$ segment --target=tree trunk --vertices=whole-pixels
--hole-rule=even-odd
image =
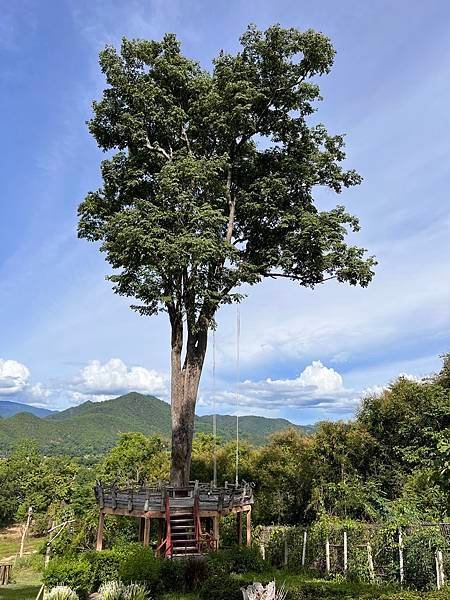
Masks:
[[[171,471],[171,485],[182,487],[189,485],[190,475],[192,444],[194,432],[195,411],[198,389],[201,376],[206,349],[207,339],[207,329],[199,332],[194,336],[189,336],[184,363],[181,368],[182,340],[182,324],[172,322],[171,380],[171,410],[172,432]]]

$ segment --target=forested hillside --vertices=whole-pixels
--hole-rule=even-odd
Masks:
[[[40,418],[29,413],[19,413],[10,418],[0,420],[0,452],[5,453],[21,440],[28,439],[34,440],[41,451],[47,454],[60,454],[81,455],[102,453],[111,448],[117,441],[120,434],[127,432],[140,432],[147,435],[158,434],[165,438],[170,439],[170,406],[157,398],[136,393],[131,393],[118,398],[99,403],[88,402],[61,412],[53,413],[46,418]],[[280,430],[296,426],[284,419],[270,419],[262,417],[246,416],[240,418],[240,432],[243,440],[248,440],[257,445],[263,444],[268,435]],[[230,416],[219,416],[217,421],[218,435],[225,441],[235,438],[235,418]],[[212,433],[212,416],[196,417],[196,432]],[[299,428],[307,432],[311,431],[311,427]]]

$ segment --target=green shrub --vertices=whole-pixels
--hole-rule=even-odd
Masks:
[[[181,593],[186,591],[186,587],[185,578],[187,561],[183,560],[163,560],[161,563],[161,570],[160,575],[163,587],[166,592],[179,592]]]
[[[100,585],[106,582],[117,580],[119,577],[119,572],[120,560],[118,554],[113,550],[105,550],[98,552],[87,552],[84,556],[91,566],[92,578],[92,586],[95,591]]]
[[[151,548],[137,545],[120,561],[119,572],[120,579],[126,583],[136,582],[145,584],[148,589],[154,594],[160,591],[162,586],[161,577],[161,560],[155,557]]]
[[[239,582],[229,576],[217,574],[212,576],[205,580],[199,591],[199,596],[200,600],[242,600],[242,594]]]
[[[48,588],[64,585],[70,587],[82,598],[86,596],[91,589],[92,585],[92,576],[90,564],[86,560],[70,558],[58,558],[52,560],[47,568],[44,572],[43,581]]]
[[[209,571],[206,560],[202,557],[199,558],[195,557],[189,557],[184,563],[184,589],[188,592],[196,592],[203,584],[208,577]]]
[[[248,572],[257,573],[263,572],[267,566],[258,549],[254,547],[234,546],[234,547],[210,554],[208,560],[209,569],[211,574],[219,574],[244,573]]]

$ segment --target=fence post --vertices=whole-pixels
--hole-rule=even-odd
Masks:
[[[403,544],[403,540],[402,531],[400,527],[399,526],[398,533],[399,557],[399,569],[400,581],[400,585],[403,585],[404,581],[404,565]]]
[[[440,590],[444,587],[445,579],[443,565],[443,556],[441,550],[436,550],[435,555],[436,573],[436,577],[437,589]]]
[[[330,546],[329,537],[327,534],[326,539],[325,545],[326,565],[326,573],[329,574],[330,572]]]
[[[369,578],[371,582],[374,582],[375,578],[375,573],[373,560],[372,549],[370,542],[367,542],[367,550],[368,564]]]
[[[302,556],[302,567],[304,567],[306,562],[306,554],[307,536],[307,530],[305,529],[303,537]]]
[[[347,532],[348,531],[344,530],[343,535],[343,563],[344,573],[346,573],[348,569],[348,553],[347,536]]]

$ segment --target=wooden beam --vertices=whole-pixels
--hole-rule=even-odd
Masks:
[[[100,552],[103,548],[103,540],[104,526],[104,522],[105,516],[103,512],[100,512],[99,517],[97,533],[96,546],[96,550]]]
[[[159,519],[158,520],[158,548],[161,544],[162,542],[163,530],[163,526],[162,528],[163,522],[161,518]]]
[[[240,512],[236,514],[236,523],[237,537],[237,541],[238,545],[241,545],[242,543],[243,522],[242,517],[242,512]]]
[[[251,545],[251,508],[247,511],[246,516],[246,545],[249,546]]]
[[[220,543],[219,535],[219,516],[216,514],[213,518],[213,536],[216,542],[216,548],[218,551]]]
[[[138,541],[142,543],[144,539],[144,533],[145,523],[145,519],[142,517],[140,517],[139,520],[139,524]]]
[[[144,546],[149,546],[150,544],[151,524],[151,519],[149,518],[145,518],[144,521],[144,527],[143,542]]]

